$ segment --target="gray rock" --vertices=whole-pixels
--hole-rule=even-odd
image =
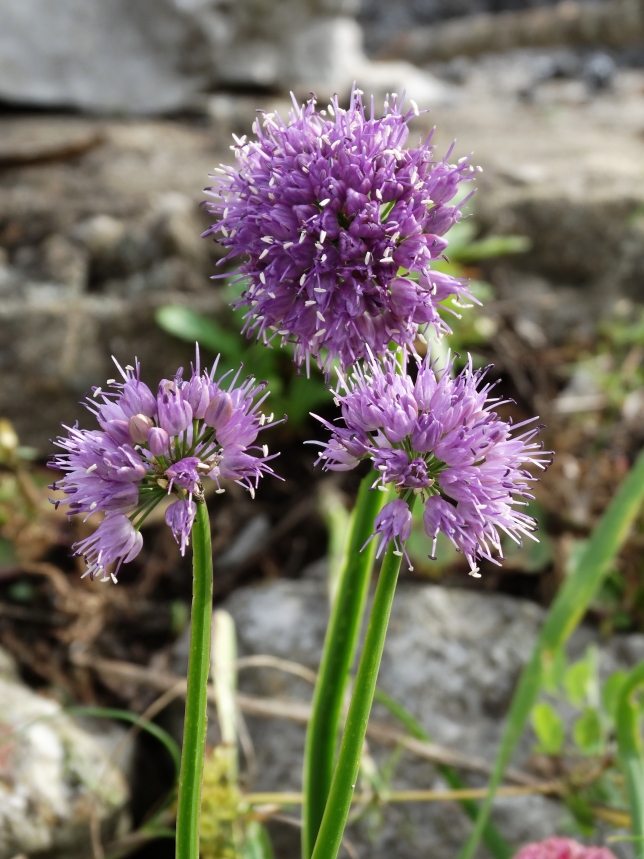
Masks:
[[[59,704],[34,693],[15,678],[3,663],[11,663],[0,654],[0,732],[3,736],[0,760],[0,859],[10,859],[18,854],[46,853],[52,859],[67,859],[91,848],[90,825],[94,815],[104,838],[112,838],[129,826],[125,808],[130,796],[125,780],[104,745],[62,713]]]
[[[520,672],[530,654],[544,614],[535,604],[503,596],[425,586],[403,585],[396,594],[379,680],[380,687],[401,702],[416,716],[437,742],[493,760],[509,703]],[[235,592],[225,605],[236,621],[240,654],[271,654],[317,668],[327,618],[325,582],[314,580],[280,581]],[[427,803],[386,807],[381,825],[370,833],[365,823],[349,828],[348,837],[358,846],[361,857],[406,859],[423,855],[438,859],[454,859],[471,826],[456,805]],[[287,721],[248,719],[257,758],[257,790],[300,790],[304,729]],[[560,804],[537,796],[497,800],[493,817],[508,840],[515,846],[556,833],[564,817]],[[303,681],[270,669],[250,669],[241,673],[240,689],[253,694],[310,699],[311,690]],[[600,662],[603,673],[635,665],[644,655],[644,636],[617,637],[600,646]],[[435,768],[404,753],[393,777],[393,788],[444,788]],[[276,827],[276,850],[281,859],[298,857],[298,835]],[[595,631],[583,626],[572,639],[571,656],[579,657],[590,642],[598,643]],[[526,731],[513,764],[523,766],[535,741]],[[371,752],[378,761],[389,755],[372,744]],[[376,707],[377,716],[390,719],[383,710]]]
[[[190,4],[165,0],[140,0],[136,4],[123,0],[62,0],[54,7],[45,0],[8,0],[3,6],[3,25],[0,31],[0,98],[10,102],[46,106],[73,106],[91,112],[142,113],[175,110],[185,105],[194,94],[210,82],[214,71],[209,40],[200,22],[190,11]]]

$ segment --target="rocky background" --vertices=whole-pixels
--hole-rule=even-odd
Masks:
[[[161,694],[150,678],[185,672],[185,630],[190,598],[190,572],[160,521],[151,516],[145,549],[116,589],[81,583],[68,547],[88,526],[71,526],[47,504],[45,461],[61,424],[81,419],[80,398],[112,373],[110,355],[128,364],[136,354],[150,383],[189,361],[192,347],[161,329],[157,311],[169,305],[184,307],[234,333],[226,289],[210,279],[223,249],[199,236],[209,223],[200,205],[210,171],[230,158],[229,135],[248,133],[257,109],[289,111],[289,94],[347,97],[353,81],[377,99],[404,90],[425,109],[412,132],[426,135],[434,125],[440,154],[455,141],[454,158],[473,152],[482,169],[470,222],[471,241],[514,235],[524,236],[524,253],[463,260],[465,274],[488,284],[484,308],[457,330],[458,345],[492,361],[518,416],[539,412],[558,458],[537,492],[545,553],[537,559],[520,554],[473,585],[457,556],[422,564],[404,574],[382,673],[383,688],[403,702],[441,744],[491,762],[512,690],[551,597],[642,442],[644,337],[637,327],[644,303],[644,5],[638,0],[543,3],[515,0],[236,0],[4,0],[0,13],[0,650],[0,736],[33,718],[54,720],[0,747],[0,859],[29,856],[101,858],[103,845],[116,844],[140,857],[173,855],[168,839],[142,847],[130,836],[171,781],[170,767],[149,737],[134,739],[111,721],[73,720],[59,711],[71,703],[114,706],[141,713]],[[321,499],[330,487],[349,507],[358,482],[354,474],[331,480],[316,472],[303,442],[319,431],[305,416],[273,434],[285,483],[266,483],[254,504],[235,488],[211,502],[216,569],[215,597],[236,619],[242,656],[270,655],[316,668],[324,630],[328,527]],[[453,858],[470,825],[457,806],[411,804],[388,808],[382,820],[354,826],[349,839],[362,859]],[[597,602],[573,644],[573,654],[598,642],[603,672],[630,667],[643,657],[642,523],[617,564],[615,590]],[[284,718],[269,720],[253,715],[248,726],[254,756],[246,786],[255,790],[298,790],[303,728]],[[546,836],[570,822],[560,802],[526,797],[498,802],[497,822],[512,844]],[[255,668],[240,675],[245,694],[308,701],[311,686],[271,670]],[[404,754],[393,778],[396,788],[443,786],[433,763]],[[288,821],[271,825],[277,859],[296,858],[298,834]],[[180,709],[168,708],[157,719],[180,737]],[[515,765],[530,770],[534,737],[527,733]],[[293,370],[279,367],[287,392]],[[630,844],[614,850],[630,858]]]

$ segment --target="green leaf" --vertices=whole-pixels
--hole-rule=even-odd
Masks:
[[[243,350],[243,341],[238,333],[225,330],[219,323],[181,305],[168,305],[157,309],[155,316],[157,323],[167,333],[191,343],[198,342],[203,346],[214,352],[222,354],[229,362],[236,363],[240,362]]]
[[[601,721],[598,712],[593,708],[588,708],[575,722],[573,728],[573,739],[582,752],[589,754],[597,754],[601,751],[603,739]]]
[[[532,726],[539,742],[540,751],[546,754],[553,755],[559,754],[563,745],[565,730],[563,722],[556,710],[548,703],[540,702],[533,707],[531,716]]]
[[[602,516],[587,545],[560,589],[549,611],[530,659],[523,671],[512,700],[489,788],[489,794],[482,807],[474,830],[458,859],[472,859],[477,849],[494,800],[494,796],[521,736],[533,706],[542,687],[542,668],[544,657],[562,647],[578,625],[613,564],[615,558],[625,541],[644,499],[644,452],[641,453]]]
[[[602,692],[602,700],[605,711],[613,720],[616,718],[617,708],[621,692],[628,677],[628,673],[624,671],[616,671],[607,679]]]
[[[583,659],[575,663],[568,668],[564,676],[564,686],[569,702],[578,707],[584,704],[587,698],[590,682],[590,666],[587,660]]]
[[[458,250],[457,254],[453,254],[455,261],[466,263],[512,254],[524,253],[530,250],[532,244],[529,237],[517,235],[508,235],[506,236],[491,236],[480,241],[474,242]]]
[[[269,837],[265,827],[257,821],[252,820],[248,822],[246,829],[243,855],[243,859],[274,859],[274,855]]]
[[[632,831],[636,839],[635,852],[637,859],[644,859],[644,746],[640,730],[641,706],[638,696],[644,686],[644,663],[640,663],[627,677],[621,689],[618,701],[616,723],[620,763],[626,779],[632,823]]]
[[[555,651],[544,654],[542,669],[543,673],[542,681],[544,690],[551,695],[555,695],[563,683],[564,678],[566,671],[566,656],[563,648],[557,648]]]

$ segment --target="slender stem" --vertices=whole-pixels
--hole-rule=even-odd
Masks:
[[[343,566],[338,580],[336,594],[327,631],[312,704],[312,714],[307,733],[304,762],[303,784],[304,798],[302,840],[302,859],[310,859],[322,819],[332,781],[339,725],[347,680],[353,661],[364,612],[376,547],[375,539],[362,551],[362,547],[373,533],[374,521],[387,499],[387,493],[370,489],[377,477],[373,471],[362,480],[351,520]]]
[[[210,650],[212,595],[212,559],[209,518],[206,503],[196,503],[197,512],[192,531],[193,553],[193,595],[184,732],[178,800],[176,838],[176,859],[199,859],[199,819],[207,719],[207,684],[210,665]]]
[[[361,754],[373,698],[402,557],[394,553],[396,547],[390,542],[381,568],[362,654],[355,681],[353,693],[339,754],[324,814],[311,859],[335,859],[340,847],[358,776]],[[413,507],[415,496],[411,497],[408,506]]]
[[[625,775],[631,813],[632,829],[635,843],[634,850],[637,859],[644,859],[644,746],[640,732],[640,723],[641,705],[637,695],[644,685],[644,663],[640,663],[628,676],[619,694],[616,723],[619,755],[623,771]]]

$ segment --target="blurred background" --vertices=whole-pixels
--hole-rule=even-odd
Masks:
[[[437,742],[477,759],[492,760],[511,693],[549,604],[644,440],[644,2],[633,0],[191,0],[1,0],[0,19],[0,735],[0,857],[171,857],[171,813],[163,803],[173,785],[173,743],[181,737],[181,690],[175,685],[186,669],[191,580],[189,558],[181,559],[161,512],[148,520],[143,553],[122,572],[118,587],[84,581],[68,547],[92,526],[68,521],[48,503],[46,461],[62,423],[92,423],[78,403],[89,389],[113,374],[110,355],[127,364],[137,355],[150,385],[190,362],[196,338],[209,360],[221,351],[223,366],[239,365],[272,384],[272,409],[290,418],[267,438],[285,482],[265,479],[254,502],[236,485],[209,500],[215,557],[215,599],[236,621],[244,715],[237,726],[243,751],[242,780],[231,787],[211,757],[206,858],[242,857],[234,830],[240,790],[300,790],[303,719],[279,701],[311,698],[305,670],[295,677],[278,659],[316,669],[326,621],[327,579],[334,569],[360,474],[324,475],[303,441],[321,436],[308,411],[336,416],[321,376],[298,377],[288,355],[257,347],[240,336],[240,315],[229,310],[235,287],[210,278],[224,249],[200,235],[210,222],[200,205],[213,168],[231,159],[231,134],[248,134],[257,109],[288,114],[291,99],[347,97],[353,82],[382,105],[386,92],[404,92],[427,111],[412,122],[410,143],[436,126],[437,154],[469,155],[482,167],[468,215],[449,235],[449,270],[470,278],[483,305],[454,320],[449,345],[481,365],[491,363],[516,421],[539,413],[556,462],[538,486],[531,512],[540,519],[540,542],[519,548],[510,543],[503,568],[484,563],[479,581],[446,542],[433,562],[419,521],[409,544],[415,570],[404,571],[382,672],[382,686],[410,710]],[[456,803],[383,805],[378,800],[389,788],[445,786],[433,763],[397,749],[374,743],[364,784],[374,796],[347,833],[351,856],[453,859],[470,829],[467,817]],[[643,529],[639,522],[571,645],[573,655],[604,677],[644,659]],[[598,800],[579,791],[567,805],[540,796],[499,800],[495,820],[512,846],[561,830],[601,842],[621,821],[596,812]],[[524,738],[516,764],[536,778],[560,773],[570,763],[539,722]],[[277,859],[298,857],[297,810],[263,810]],[[123,713],[142,714],[166,731],[165,740],[122,726]],[[571,731],[585,699],[570,694],[560,707],[561,731]],[[16,726],[42,715],[39,731],[15,734]],[[598,754],[578,736],[571,757]],[[483,785],[481,771],[464,763],[466,782]],[[599,805],[619,803],[602,782]],[[98,707],[71,720],[61,709]],[[628,842],[612,847],[621,858],[633,855]],[[213,716],[211,744],[220,736]]]

